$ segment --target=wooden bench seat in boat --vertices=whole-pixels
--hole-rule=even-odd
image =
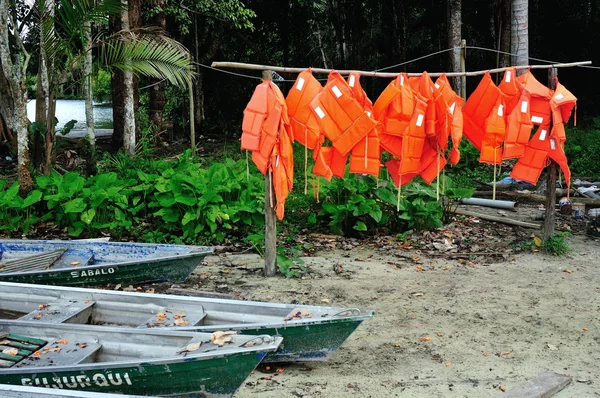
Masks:
[[[95,362],[96,357],[102,346],[98,343],[93,341],[81,341],[55,340],[30,355],[17,363],[15,367],[62,366],[72,365]]]
[[[39,320],[52,323],[81,323],[85,324],[89,320],[95,301],[87,300],[70,300],[58,299],[44,304],[40,304],[39,308],[19,318],[19,320],[26,321],[32,321]]]
[[[138,326],[138,328],[157,328],[166,327],[189,326],[194,326],[199,325],[202,320],[207,316],[202,307],[191,310],[179,310],[172,308],[165,308],[161,311],[157,313]]]

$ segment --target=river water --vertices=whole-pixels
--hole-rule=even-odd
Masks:
[[[58,120],[57,129],[61,129],[68,121],[76,119],[77,123],[74,128],[77,129],[81,129],[85,128],[85,100],[62,100],[60,99],[56,101],[56,117]],[[104,128],[112,128],[113,117],[112,112],[112,107],[109,105],[94,104],[94,119],[95,125]],[[27,111],[29,120],[33,121],[35,118],[35,100],[30,100],[27,105]]]

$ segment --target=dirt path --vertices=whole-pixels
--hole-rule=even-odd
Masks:
[[[571,252],[565,257],[555,257],[537,253],[522,254],[510,257],[508,261],[489,265],[425,258],[414,262],[403,248],[381,250],[367,246],[349,250],[337,249],[318,252],[306,261],[313,273],[305,279],[265,278],[259,275],[260,260],[252,255],[216,256],[210,259],[211,266],[198,268],[211,273],[201,288],[227,290],[244,299],[369,308],[378,312],[372,321],[364,322],[328,363],[283,364],[283,373],[272,376],[276,368],[257,370],[236,394],[237,398],[255,397],[378,397],[391,396],[414,397],[481,397],[502,396],[500,385],[509,390],[545,370],[572,375],[575,381],[555,397],[600,397],[600,242],[573,236],[569,241]],[[341,264],[344,271],[339,275],[332,271],[335,263]]]

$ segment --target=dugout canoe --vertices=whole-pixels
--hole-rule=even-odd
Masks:
[[[364,320],[372,319],[374,311],[354,308],[299,305],[154,294],[78,288],[7,283],[0,282],[0,318],[33,321],[43,324],[50,323],[77,323],[118,326],[139,329],[171,329],[210,332],[218,330],[236,330],[243,334],[265,334],[284,337],[284,341],[277,351],[268,353],[264,361],[273,362],[328,360]]]
[[[178,245],[92,241],[36,240],[0,240],[0,281],[51,285],[74,286],[105,286],[109,284],[134,284],[165,281],[176,282],[184,281],[206,256],[214,251],[211,247]]]
[[[224,398],[231,397],[263,358],[267,351],[274,351],[282,341],[280,337],[230,335],[231,342],[214,340],[215,336],[208,333],[198,333],[170,330],[145,330],[100,326],[69,324],[44,324],[42,328],[38,322],[0,320],[0,384],[4,384],[95,392],[151,396]]]

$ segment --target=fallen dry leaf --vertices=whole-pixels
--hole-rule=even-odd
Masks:
[[[447,367],[451,366],[451,362],[446,362],[445,365]]]
[[[60,339],[62,340],[59,340],[55,343],[58,344],[64,344],[64,345],[68,344],[68,340],[64,339]]]
[[[117,284],[114,289],[115,290],[119,290],[121,288],[121,284]]]
[[[423,342],[427,342],[431,340],[431,338],[429,337],[424,337],[420,338],[420,341]]]
[[[12,356],[14,356],[18,355],[18,350],[15,348],[7,348],[3,350],[2,353],[5,354]]]
[[[163,313],[159,313],[155,315],[157,316],[155,317],[160,318],[166,318],[166,315]]]
[[[400,344],[396,344],[395,343],[394,347],[398,348],[402,346]]]
[[[189,322],[186,320],[180,319],[176,319],[174,322],[175,325],[178,326],[187,326]]]
[[[197,343],[192,343],[187,345],[187,346],[182,349],[181,349],[176,353],[191,352],[198,350],[202,345],[202,342],[195,342]]]
[[[38,304],[38,309],[40,309],[41,310],[49,307],[49,304],[40,304],[39,306]]]
[[[436,336],[440,337],[443,337],[444,334],[440,332],[438,332],[437,331]]]
[[[78,347],[82,349],[86,347],[87,347],[87,343],[80,343],[79,342]]]
[[[588,328],[584,327],[583,330],[584,331],[588,331]]]
[[[499,389],[503,392],[507,391],[506,390],[506,388],[504,386],[500,386]]]
[[[541,247],[542,243],[542,242],[541,238],[540,238],[536,236],[533,239],[534,243],[536,247]]]
[[[43,348],[44,353],[53,352],[59,353],[61,350],[61,348],[59,347],[54,347],[50,348]]]
[[[70,263],[71,266],[75,266],[80,265],[80,262],[75,261]]]
[[[283,373],[284,371],[284,369],[283,368],[280,368],[276,369],[276,372],[279,373]]]
[[[215,331],[211,336],[211,342],[214,344],[219,345],[223,345],[226,343],[230,343],[233,339],[232,335],[234,335],[238,332],[234,331]]]
[[[486,357],[489,355],[488,352],[483,352],[483,356],[487,356]]]
[[[145,293],[149,294],[153,294],[155,293],[155,289],[154,288],[150,288],[146,290]]]
[[[41,353],[40,353],[39,349],[37,352],[36,350],[33,354],[33,357],[36,358],[40,358]]]
[[[449,270],[452,268],[449,266],[445,266],[445,270]]]

